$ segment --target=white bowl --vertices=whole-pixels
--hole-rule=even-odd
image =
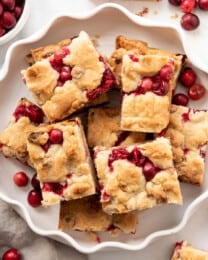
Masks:
[[[98,7],[92,11],[75,17],[64,14],[53,18],[48,25],[41,30],[30,37],[14,43],[8,50],[3,68],[0,72],[0,108],[1,114],[0,131],[6,127],[10,118],[11,114],[20,98],[24,96],[33,100],[30,94],[21,79],[20,71],[28,66],[24,58],[29,52],[33,48],[58,41],[78,34],[80,30],[85,30],[91,37],[96,39],[98,43],[98,48],[103,55],[110,55],[114,48],[114,40],[117,35],[122,34],[130,38],[140,39],[148,42],[151,46],[180,52],[184,52],[183,41],[180,40],[180,35],[175,28],[168,28],[164,26],[157,27],[153,24],[147,23],[139,17],[131,13],[126,9],[118,5],[109,3]],[[120,248],[130,250],[139,250],[147,246],[156,238],[179,231],[187,222],[199,203],[204,200],[204,197],[208,197],[208,176],[205,175],[204,183],[201,187],[185,184],[181,184],[181,186],[184,202],[183,206],[169,205],[162,206],[140,212],[139,217],[139,222],[136,234],[128,235],[123,234],[117,237],[111,237],[106,234],[101,234],[101,244],[91,240],[86,234],[79,232],[74,232],[65,233],[57,229],[59,213],[59,205],[47,208],[33,208],[27,204],[27,193],[32,186],[21,189],[15,186],[12,180],[13,173],[21,170],[26,171],[32,177],[34,172],[29,168],[14,160],[7,159],[0,155],[0,198],[13,205],[15,209],[26,221],[32,230],[38,234],[52,238],[68,245],[72,246],[81,252],[90,253],[106,248]],[[193,107],[205,109],[208,104],[207,94],[201,101],[189,104]],[[196,69],[202,83],[207,82],[207,74]],[[207,163],[205,171],[208,170]]]
[[[31,7],[31,0],[25,0],[24,8],[20,18],[19,19],[14,27],[4,35],[1,37],[0,38],[0,45],[2,45],[6,43],[12,39],[22,30],[28,19]]]

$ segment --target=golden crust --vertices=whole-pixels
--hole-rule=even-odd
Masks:
[[[95,195],[76,200],[68,201],[61,202],[60,209],[59,225],[59,229],[66,231],[71,230],[77,230],[82,231],[93,232],[108,231],[113,234],[120,232],[129,233],[135,233],[136,229],[137,221],[137,212],[133,211],[129,213],[116,215],[118,214],[110,215],[106,214],[102,209],[101,204],[99,200],[99,195]]]
[[[181,245],[176,246],[174,250],[173,254],[171,258],[171,260],[208,260],[208,253],[199,249],[195,248],[190,244],[187,243],[187,241],[183,241],[182,243],[181,241]]]
[[[174,72],[175,66],[170,57],[169,56],[149,55],[144,55],[135,56],[135,58],[138,58],[138,62],[132,61],[129,55],[124,55],[123,60],[121,76],[122,76],[122,90],[124,94],[122,101],[121,114],[121,129],[130,131],[153,132],[158,133],[167,126],[169,122],[170,110],[170,106],[172,94],[173,84],[174,80],[172,76],[168,83],[168,91],[166,95],[158,95],[148,90],[145,94],[136,95],[133,91],[137,88],[141,81],[143,77],[150,77],[156,75],[161,69],[164,65],[169,64],[172,68]]]
[[[145,134],[137,132],[125,132],[120,130],[120,108],[109,108],[90,108],[88,115],[88,126],[87,137],[88,143],[90,147],[100,146],[111,147],[116,145],[128,145],[136,143],[145,141]]]
[[[183,181],[195,184],[201,185],[203,181],[204,169],[204,155],[206,151],[207,144],[208,138],[208,112],[206,111],[194,110],[187,107],[172,105],[171,107],[170,122],[168,126],[167,131],[163,134],[170,139],[171,144],[173,148],[173,152],[174,164],[178,173],[179,179]]]
[[[54,122],[65,118],[81,108],[90,104],[92,100],[88,100],[86,92],[95,90],[100,84],[103,77],[103,74],[107,65],[100,61],[99,55],[88,35],[82,31],[79,36],[73,39],[69,45],[65,47],[69,49],[70,54],[65,56],[63,60],[64,65],[70,66],[72,79],[66,81],[62,87],[57,87],[58,83],[59,73],[54,69],[52,67],[49,61],[53,56],[53,55],[46,59],[39,60],[33,65],[22,71],[24,77],[28,88],[32,93],[37,103],[41,106],[49,121]]]
[[[95,178],[91,160],[80,120],[76,119],[68,121],[64,121],[59,123],[42,125],[29,135],[27,145],[28,150],[31,162],[32,162],[37,172],[37,174],[43,188],[45,183],[65,183],[67,186],[61,195],[46,191],[42,188],[43,200],[42,204],[46,206],[57,202],[64,199],[67,200],[81,198],[95,193]],[[42,147],[47,144],[49,137],[48,133],[54,128],[62,131],[63,135],[63,143],[50,145],[46,152]]]
[[[163,203],[172,203],[181,204],[182,200],[181,193],[176,171],[173,166],[171,146],[167,138],[159,138],[153,141],[138,145],[125,147],[130,152],[135,148],[140,149],[141,153],[145,156],[157,167],[161,170],[150,180],[147,181],[143,173],[142,168],[127,160],[122,160],[118,159],[113,162],[113,169],[110,170],[109,165],[109,157],[112,151],[115,147],[111,148],[97,147],[95,151],[96,156],[94,160],[101,188],[101,201],[103,210],[109,214],[128,212],[134,210],[141,210],[153,207]]]
[[[183,55],[177,54],[177,53],[165,50],[154,48],[149,47],[148,43],[140,40],[130,39],[127,38],[121,35],[120,35],[116,37],[115,45],[115,49],[111,55],[109,59],[109,63],[114,74],[117,80],[117,84],[120,85],[121,83],[121,69],[123,56],[126,54],[131,54],[133,53],[137,55],[163,55],[172,57],[175,61],[176,67],[174,78],[174,85],[173,83],[174,87],[177,79],[182,66],[183,60]]]

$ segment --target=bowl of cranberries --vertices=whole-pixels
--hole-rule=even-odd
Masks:
[[[30,4],[30,0],[0,0],[0,45],[4,44],[16,36],[21,30],[25,24],[29,16]]]

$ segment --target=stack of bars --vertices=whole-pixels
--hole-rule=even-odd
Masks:
[[[163,50],[150,48],[147,43],[137,40],[131,40],[121,36],[116,37],[116,47],[109,59],[104,58],[97,50],[92,41],[86,32],[81,31],[77,37],[35,49],[27,56],[30,66],[21,72],[28,90],[32,92],[36,105],[23,97],[15,110],[8,126],[0,135],[1,151],[7,157],[12,157],[34,168],[41,184],[42,200],[42,206],[51,206],[60,202],[60,209],[59,228],[66,231],[73,230],[98,232],[103,231],[108,231],[113,234],[120,232],[129,233],[135,233],[138,220],[138,212],[161,204],[182,204],[182,197],[179,180],[199,185],[203,183],[204,161],[208,136],[208,112],[203,110],[196,110],[186,107],[171,105],[172,94],[177,82],[178,76],[183,65],[183,55]],[[107,94],[114,88],[117,92],[117,96],[121,97],[120,105],[116,107],[108,107],[109,98]],[[88,115],[86,128],[83,127],[80,111],[87,111]]]

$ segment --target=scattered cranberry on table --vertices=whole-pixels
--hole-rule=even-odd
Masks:
[[[13,177],[14,182],[17,186],[22,187],[23,187],[27,186],[29,179],[25,172],[21,171],[16,173],[15,173]]]
[[[24,0],[1,0],[0,3],[0,37],[4,35],[8,32],[13,28],[14,28],[20,17],[22,13],[24,6]]]
[[[34,189],[32,190],[28,193],[28,195],[27,199],[29,204],[33,207],[39,207],[41,204],[42,196],[40,191]]]
[[[22,258],[20,253],[17,249],[13,248],[9,249],[3,254],[2,259],[3,260],[21,260]]]
[[[196,82],[197,76],[193,69],[189,67],[185,67],[180,74],[179,79],[180,83],[184,86],[186,87],[190,87],[192,85]]]
[[[189,98],[193,100],[198,100],[205,96],[206,91],[205,87],[201,84],[196,84],[198,83],[194,84],[188,89],[188,94]]]
[[[193,13],[196,8],[198,7],[202,10],[208,10],[208,0],[168,0],[170,4],[175,5],[173,6],[178,6],[183,13],[184,13],[181,18],[180,23],[183,29],[188,31],[193,30],[199,27],[200,23],[200,21],[199,17],[195,14]]]
[[[172,99],[172,103],[176,105],[187,106],[189,101],[189,97],[186,95],[182,93],[178,93],[174,95]]]

